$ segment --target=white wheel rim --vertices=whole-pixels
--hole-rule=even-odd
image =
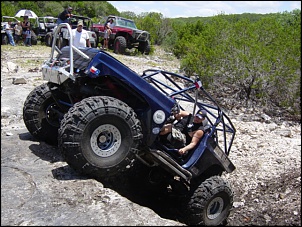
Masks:
[[[100,126],[94,130],[91,136],[90,142],[91,146],[92,149],[95,154],[101,157],[108,157],[112,155],[117,152],[121,144],[121,134],[119,130],[113,125],[109,124],[105,124]]]
[[[221,197],[217,197],[213,199],[209,204],[207,208],[207,217],[212,220],[216,218],[220,215],[222,211],[224,206],[224,202],[222,198]]]

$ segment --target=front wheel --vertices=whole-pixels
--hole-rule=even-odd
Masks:
[[[58,107],[52,97],[51,92],[46,84],[42,84],[34,89],[28,96],[24,103],[23,112],[23,118],[25,125],[30,133],[37,139],[45,142],[51,145],[57,145],[57,138],[60,118],[62,118],[63,114]]]
[[[143,54],[149,55],[151,47],[150,46],[150,41],[148,40],[144,42],[139,42],[138,50]]]
[[[133,109],[123,102],[114,98],[105,96],[97,96],[84,99],[73,106],[69,110],[62,121],[59,131],[59,146],[66,161],[72,168],[79,172],[92,177],[109,177],[124,171],[131,166],[142,135],[140,122],[137,118],[136,114]]]
[[[191,225],[207,225],[211,226],[223,224],[226,220],[229,215],[231,209],[233,205],[233,192],[228,183],[223,180],[220,176],[212,176],[200,184],[197,188],[192,190],[190,196],[184,200],[184,208],[183,206],[185,220],[186,224]]]

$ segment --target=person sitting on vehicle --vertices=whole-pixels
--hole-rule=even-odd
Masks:
[[[110,35],[112,32],[112,30],[111,30],[113,26],[113,18],[112,18],[105,24],[104,33],[105,33],[104,36],[104,44],[103,49],[108,49],[108,46]]]
[[[207,123],[207,118],[206,120],[207,113],[204,109],[200,109],[194,116],[192,123],[191,125],[190,122],[192,116],[193,115],[186,111],[180,111],[174,115],[176,120],[178,120],[178,122],[174,124],[173,123],[165,124],[162,128],[160,132],[160,136],[166,136],[167,141],[172,137],[180,141],[180,148],[176,147],[174,148],[178,148],[178,153],[181,155],[187,155],[188,151],[194,148],[198,143],[203,136],[205,131],[205,126]]]
[[[73,45],[76,47],[91,47],[91,44],[89,40],[89,36],[88,32],[84,29],[83,28],[83,21],[81,20],[79,20],[77,24],[77,28],[73,29],[72,28]]]
[[[73,14],[71,14],[72,10],[73,10],[72,7],[69,6],[69,7],[59,14],[57,21],[57,25],[61,24],[62,23],[66,23],[70,22],[67,20],[71,17],[72,17]]]

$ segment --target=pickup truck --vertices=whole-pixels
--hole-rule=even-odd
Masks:
[[[97,38],[102,45],[104,41],[105,28],[105,24],[112,18],[113,22],[112,32],[109,38],[108,44],[109,48],[114,50],[114,53],[121,54],[125,53],[126,48],[131,49],[136,47],[140,53],[148,55],[150,52],[150,33],[146,31],[140,30],[136,27],[135,22],[132,20],[113,15],[109,15],[106,19],[104,24],[92,24],[92,30],[97,34]]]

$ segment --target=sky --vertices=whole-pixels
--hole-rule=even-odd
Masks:
[[[254,13],[260,14],[275,13],[287,11],[289,12],[295,9],[301,9],[301,1],[107,1],[111,4],[120,12],[125,11],[129,11],[133,12],[137,15],[144,12],[155,12],[160,13],[166,18],[193,17],[202,17],[215,16],[221,14],[231,14]]]

